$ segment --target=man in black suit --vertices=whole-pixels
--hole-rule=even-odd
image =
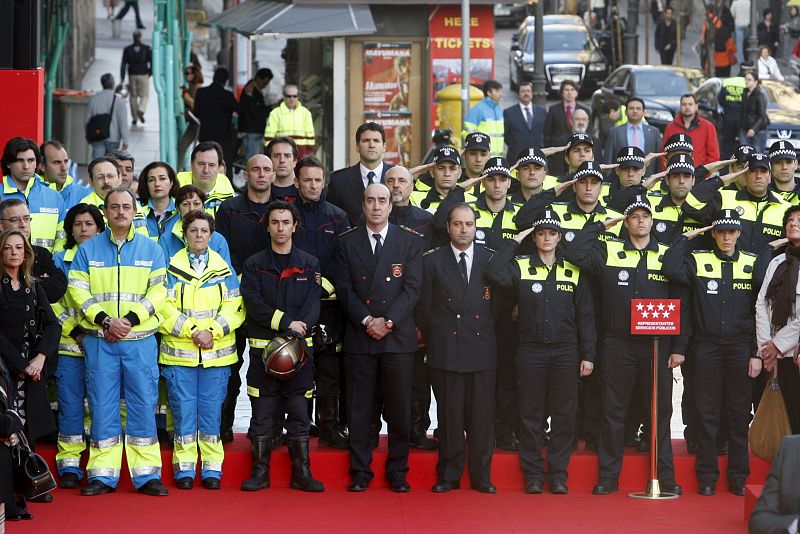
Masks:
[[[545,147],[556,146],[556,141],[561,138],[573,132],[572,115],[576,109],[583,109],[590,117],[590,110],[577,102],[578,92],[578,86],[573,80],[564,80],[561,84],[559,90],[559,95],[561,102],[551,105],[548,109],[547,116],[544,123],[544,133],[543,138]]]
[[[496,488],[490,480],[495,411],[494,405],[497,361],[492,308],[492,291],[484,278],[484,270],[492,255],[486,248],[474,244],[476,229],[475,212],[467,203],[453,205],[449,211],[447,225],[450,243],[427,254],[423,260],[424,272],[422,296],[417,307],[417,316],[423,336],[427,342],[429,375],[436,395],[439,427],[439,459],[437,465],[437,482],[431,490],[437,494],[459,488],[467,451],[472,488],[483,493],[496,493]]]
[[[238,110],[238,103],[232,92],[225,88],[229,78],[228,70],[222,66],[214,71],[213,80],[211,84],[198,90],[195,99],[193,111],[201,123],[198,139],[200,141],[216,141],[223,148],[223,158],[225,162],[227,175],[232,176],[232,167],[234,156],[232,114]]]
[[[364,190],[362,202],[366,225],[354,228],[340,235],[337,250],[336,292],[347,317],[344,340],[347,412],[350,431],[350,472],[352,481],[347,490],[357,492],[365,491],[374,475],[370,467],[372,457],[370,433],[376,384],[379,377],[389,435],[389,453],[384,471],[394,492],[409,492],[410,487],[406,480],[408,464],[413,360],[417,348],[416,327],[413,314],[422,287],[422,238],[417,232],[388,223],[392,208],[390,190],[383,184],[370,184]]]
[[[386,134],[382,126],[374,122],[366,122],[358,127],[355,136],[356,144],[359,155],[359,163],[355,165],[338,170],[331,174],[326,200],[347,212],[350,225],[356,226],[362,215],[362,202],[363,194],[367,186],[372,183],[384,183],[384,178],[386,171],[393,166],[382,160],[385,149]]]
[[[503,110],[504,122],[504,141],[507,146],[507,159],[511,160],[524,150],[531,147],[543,148],[543,131],[546,112],[545,107],[532,104],[533,96],[532,82],[524,82],[519,84],[517,92],[519,103]]]
[[[778,451],[773,460],[767,479],[749,522],[749,533],[754,534],[791,533],[798,533],[798,520],[800,516],[800,481],[796,475],[800,470],[800,436],[792,435],[784,438]]]

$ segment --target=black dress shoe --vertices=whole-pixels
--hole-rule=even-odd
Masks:
[[[585,443],[585,447],[584,447],[586,451],[598,452],[599,448],[599,445],[597,440],[593,440],[587,439]]]
[[[147,495],[154,496],[166,496],[169,494],[168,490],[164,487],[163,483],[158,479],[154,479],[149,481],[139,488],[138,487],[138,491]]]
[[[202,483],[205,488],[211,490],[220,490],[220,478],[208,477],[202,480]]]
[[[551,480],[549,484],[549,490],[551,494],[559,494],[563,495],[568,494],[568,488],[564,480],[557,479],[555,480]]]
[[[519,452],[519,442],[517,438],[513,436],[510,437],[496,440],[496,447],[503,450],[513,452]]]
[[[410,445],[415,448],[423,450],[438,450],[438,441],[434,439],[430,438],[426,435],[420,434],[412,437],[410,441]]]
[[[186,490],[191,490],[193,487],[193,479],[190,477],[183,477],[176,480],[175,483],[177,489]]]
[[[61,479],[60,486],[63,489],[75,489],[79,487],[79,480],[77,474],[70,472],[63,474]]]
[[[40,503],[51,503],[53,500],[53,495],[49,493],[45,493],[35,498],[28,499],[29,502]]]
[[[224,444],[230,443],[233,442],[234,438],[234,434],[232,429],[225,429],[220,431],[220,441]]]
[[[460,489],[460,482],[456,481],[438,481],[432,488],[432,492],[437,493],[444,493],[448,492],[452,490]]]
[[[406,479],[405,475],[395,475],[390,481],[390,486],[392,491],[398,493],[407,493],[411,491],[411,488]]]
[[[19,511],[21,512],[7,513],[4,518],[8,521],[12,521],[29,520],[33,519],[33,515],[25,511]]]
[[[647,439],[642,438],[637,444],[635,448],[639,452],[650,452],[650,442],[649,438]]]
[[[471,488],[481,493],[488,494],[496,494],[497,490],[496,486],[490,482],[489,483],[475,486]]]
[[[701,482],[698,488],[698,494],[704,496],[711,496],[715,495],[715,483],[709,482]]]
[[[619,489],[617,480],[609,479],[601,479],[594,487],[592,491],[593,495],[607,495],[613,492],[615,492]]]
[[[739,496],[745,496],[745,486],[744,481],[736,480],[729,483],[729,491],[733,494]]]
[[[543,481],[536,479],[526,482],[525,492],[528,494],[543,494]]]
[[[81,495],[86,496],[93,496],[111,493],[115,492],[116,488],[111,487],[97,480],[89,482],[88,486],[81,490]]]
[[[686,443],[687,453],[692,455],[696,455],[698,451],[698,445],[696,442],[692,441],[687,441]]]
[[[362,478],[356,478],[347,486],[347,491],[352,492],[363,492],[367,490],[369,486],[370,482],[366,479]]]
[[[682,487],[673,480],[668,480],[660,483],[660,488],[663,492],[670,493],[677,495],[682,495]]]

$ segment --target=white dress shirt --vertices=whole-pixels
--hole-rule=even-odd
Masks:
[[[377,240],[373,237],[373,234],[377,233],[381,235],[381,242],[382,246],[385,245],[387,235],[388,231],[388,221],[380,232],[375,232],[367,227],[366,228],[368,235],[369,241],[374,255]]]
[[[369,169],[363,165],[363,163],[359,164],[362,179],[365,189],[369,184],[369,180],[367,177],[368,173],[371,172],[375,173],[375,183],[380,183],[383,171],[383,162],[380,162],[378,166],[374,169]]]
[[[456,262],[459,263],[461,259],[461,253],[464,252],[466,253],[465,257],[465,261],[467,269],[467,284],[469,280],[471,275],[471,271],[474,255],[474,244],[471,244],[467,250],[463,251],[458,249],[451,244],[451,248],[454,254]]]

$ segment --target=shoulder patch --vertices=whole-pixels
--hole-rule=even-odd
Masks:
[[[758,255],[753,253],[749,251],[740,250],[740,254],[741,254],[758,258]]]
[[[431,254],[436,251],[440,249],[442,247],[437,247],[435,248],[434,248],[424,252],[423,255],[426,256]]]
[[[410,228],[403,225],[399,225],[399,227],[407,232],[419,237],[425,237],[420,233],[415,230]]]
[[[360,226],[356,226],[348,229],[339,234],[339,237],[341,237],[349,234],[361,227]]]
[[[743,268],[743,272],[747,273],[749,274],[753,272],[753,268],[752,265],[744,265]]]
[[[497,252],[496,250],[485,246],[483,246],[484,249],[493,254]]]

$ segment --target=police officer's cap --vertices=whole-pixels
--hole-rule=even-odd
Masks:
[[[741,220],[740,215],[736,209],[724,209],[719,212],[712,223],[712,229],[717,230],[730,229],[741,230]]]
[[[573,176],[573,178],[579,181],[594,177],[601,181],[603,180],[603,175],[599,164],[593,161],[583,161]]]
[[[770,162],[768,156],[763,154],[756,153],[752,153],[747,160],[749,170],[753,170],[760,167],[769,171],[770,169]]]
[[[474,132],[467,135],[465,139],[464,148],[466,150],[473,150],[490,151],[490,137],[486,134],[479,132]]]
[[[434,163],[450,162],[460,166],[461,164],[461,159],[459,153],[457,149],[451,146],[443,146],[438,149],[435,154],[433,159]]]
[[[695,172],[695,168],[692,156],[684,154],[677,154],[671,157],[670,157],[667,163],[667,176],[679,173],[688,173],[694,176]]]
[[[568,151],[579,144],[588,144],[589,146],[593,146],[593,141],[592,136],[586,133],[574,133],[570,135],[567,145],[567,149]]]
[[[780,140],[782,141],[777,141],[772,144],[769,150],[769,157],[771,162],[774,163],[781,160],[797,160],[797,154],[793,145],[787,141]]]
[[[664,151],[668,153],[678,151],[693,152],[693,140],[689,135],[682,133],[671,135],[667,140],[664,146]]]
[[[631,168],[642,169],[644,166],[645,153],[639,148],[634,146],[628,146],[618,150],[616,157],[616,163],[618,163],[620,168]]]
[[[636,195],[632,202],[626,208],[624,212],[624,216],[628,216],[631,212],[637,209],[644,209],[652,214],[652,208],[650,203],[646,196],[642,195]]]
[[[510,178],[511,174],[510,168],[505,158],[499,157],[492,157],[486,163],[483,171],[482,176],[488,176],[500,174],[500,175],[504,175]]]
[[[548,207],[540,211],[533,222],[532,227],[534,232],[544,229],[552,229],[557,231],[561,231],[561,220],[557,213],[549,205]]]
[[[520,152],[517,156],[516,163],[517,167],[528,164],[537,164],[547,169],[547,160],[542,150],[538,148],[529,148]]]
[[[735,149],[733,156],[736,160],[736,164],[745,164],[751,154],[755,153],[755,148],[751,145],[747,144],[737,145],[736,151]]]

